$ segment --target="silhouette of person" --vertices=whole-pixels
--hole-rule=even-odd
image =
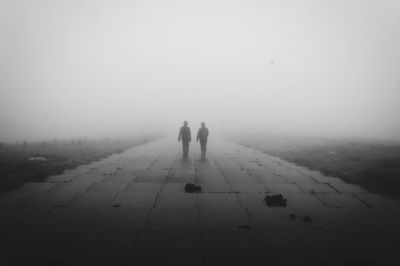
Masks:
[[[180,128],[178,139],[178,141],[182,140],[183,155],[184,157],[188,157],[189,143],[191,140],[191,132],[189,127],[188,126],[188,122],[186,121],[184,121],[184,125]]]
[[[209,132],[208,128],[205,127],[205,123],[203,122],[201,123],[201,127],[198,131],[196,142],[197,140],[197,143],[200,139],[201,150],[202,158],[206,157],[205,156],[206,150],[207,140],[209,133]]]

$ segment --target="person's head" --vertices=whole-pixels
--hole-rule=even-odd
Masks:
[[[188,122],[186,121],[184,121],[183,125],[186,126],[188,126]]]
[[[205,128],[205,122],[202,122],[201,125],[202,128]]]

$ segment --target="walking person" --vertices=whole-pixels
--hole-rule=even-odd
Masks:
[[[209,130],[206,127],[204,122],[202,122],[201,125],[200,129],[198,130],[197,139],[196,138],[197,142],[200,140],[201,150],[202,158],[205,158],[206,151],[207,139],[209,134]]]
[[[178,139],[178,141],[181,141],[182,139],[183,157],[188,157],[189,145],[190,140],[191,142],[191,132],[189,127],[188,126],[188,122],[186,121],[184,121],[184,125],[180,128]]]

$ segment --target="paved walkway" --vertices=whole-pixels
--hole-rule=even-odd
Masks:
[[[347,184],[336,178],[330,178],[245,147],[220,140],[210,140],[208,158],[202,161],[197,143],[192,144],[189,159],[181,158],[179,143],[170,139],[162,139],[78,168],[49,178],[44,183],[29,183],[15,191],[0,197],[1,218],[0,223],[1,256],[0,265],[350,265],[400,265],[400,203],[371,193],[357,186]],[[288,200],[288,207],[267,207],[263,199],[267,194],[282,193]],[[183,188],[188,181],[202,186],[204,192],[193,194],[185,193]],[[310,217],[312,221],[303,221],[304,217]]]

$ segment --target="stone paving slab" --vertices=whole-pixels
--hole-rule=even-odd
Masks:
[[[277,227],[294,227],[299,225],[289,218],[291,214],[296,214],[295,208],[273,207],[264,207],[266,206],[259,207],[255,206],[248,208],[248,212],[252,221],[252,224],[255,229],[269,229]]]
[[[136,182],[132,183],[129,183],[126,188],[125,191],[126,192],[157,192],[157,193],[161,191],[162,185],[161,183],[156,183],[150,182],[152,183],[140,182]]]
[[[132,265],[202,265],[202,248],[200,231],[196,230],[182,230],[178,231],[174,230],[166,231],[153,231],[147,230],[140,235],[139,241],[136,247]]]
[[[102,181],[105,182],[116,182],[127,183],[135,181],[135,180],[137,176],[133,174],[113,174],[105,177]]]
[[[369,192],[365,189],[357,185],[348,184],[341,180],[337,178],[327,177],[326,179],[325,177],[325,182],[341,193],[360,194],[368,194]]]
[[[254,193],[257,192],[264,193],[262,192],[267,192],[267,190],[264,185],[260,184],[237,184],[237,183],[231,185],[232,189],[232,191],[237,192],[243,193],[250,192]]]
[[[155,206],[155,204],[158,194],[157,192],[145,192],[139,191],[141,192],[129,192],[119,193],[115,198],[112,203],[112,205],[117,205],[115,206],[121,205],[121,207],[126,208],[151,208]]]
[[[267,170],[263,168],[259,168],[261,169],[249,169],[248,171],[249,175],[250,175],[254,178],[257,183],[265,183],[269,184],[276,183],[278,184],[283,183],[289,183],[285,179],[271,171]]]
[[[11,208],[15,208],[22,204],[23,202],[27,201],[35,195],[35,192],[26,192],[24,193],[8,193],[0,196],[0,210],[4,211],[3,210]]]
[[[182,158],[180,144],[174,139],[166,138],[130,149],[122,153],[66,171],[62,174],[50,177],[44,183],[28,183],[17,190],[0,196],[0,248],[3,253],[0,257],[0,265],[278,265],[374,265],[397,265],[400,260],[400,206],[398,201],[374,194],[358,186],[348,184],[337,178],[325,176],[318,172],[294,165],[278,158],[223,140],[210,141],[206,159],[201,159],[197,145],[192,145],[188,158]],[[264,196],[281,193],[287,200],[287,207],[268,207],[264,201]],[[184,186],[189,182],[202,186],[201,193],[185,193]]]
[[[204,265],[227,265],[277,265],[277,258],[275,254],[269,250],[265,244],[267,243],[266,239],[268,239],[265,235],[259,232],[254,232],[250,230],[221,231],[219,230],[206,230],[204,233]]]
[[[239,199],[240,205],[245,208],[258,207],[267,207],[267,206],[264,200],[265,196],[269,194],[265,193],[238,193],[237,195]]]
[[[187,230],[191,229],[195,230],[200,228],[200,214],[198,209],[190,208],[181,208],[156,208],[152,209],[150,215],[149,220],[147,225],[148,229],[153,230]]]
[[[120,182],[112,183],[100,182],[102,183],[95,183],[88,189],[88,193],[103,192],[118,193],[124,191],[128,184],[129,183],[124,183]]]
[[[26,183],[21,187],[15,190],[14,192],[15,194],[22,193],[37,193],[46,192],[50,190],[57,185],[56,183],[48,182],[40,182],[32,183],[34,182],[30,182]]]
[[[197,195],[194,193],[189,194],[185,193],[161,193],[157,199],[156,208],[198,208],[198,202]]]
[[[70,180],[72,182],[102,182],[106,177],[106,175],[102,174],[86,173],[88,174],[80,175],[75,177]]]
[[[319,193],[315,195],[326,205],[326,206],[334,208],[355,208],[357,209],[366,208],[369,207],[354,196],[349,194],[327,194],[325,193],[321,194]]]
[[[371,193],[366,194],[362,193],[363,194],[357,194],[356,197],[369,206],[375,208],[400,208],[400,202],[396,200],[392,199],[382,196],[374,194],[369,194]]]
[[[67,183],[61,182],[63,183],[58,183],[52,190],[52,192],[57,193],[63,194],[64,193],[72,193],[76,194],[80,193],[84,193],[88,191],[90,187],[94,185],[96,183],[92,182],[83,181],[81,182],[75,182]]]
[[[226,183],[225,177],[217,170],[208,170],[206,171],[196,171],[196,175],[195,182],[200,184],[203,183],[218,183],[222,184]]]
[[[246,210],[242,208],[206,208],[200,210],[200,225],[203,229],[208,230],[212,229],[217,230],[244,230],[239,228],[239,226],[250,226],[251,224],[250,218]]]
[[[239,208],[240,204],[236,195],[232,193],[204,193],[202,194],[198,194],[199,205],[201,209],[212,208]]]
[[[281,184],[273,184],[267,183],[269,184],[264,184],[264,185],[269,192],[273,194],[286,193],[301,193],[302,191],[300,187],[296,184],[283,183]]]
[[[328,184],[324,184],[308,183],[298,183],[298,185],[303,192],[310,193],[324,193],[337,194],[338,192],[332,187]]]
[[[47,182],[58,182],[56,183],[63,182],[69,182],[75,177],[80,174],[64,174],[66,173],[58,175],[51,176],[46,179]]]
[[[149,211],[148,209],[116,208],[110,208],[105,210],[98,216],[89,229],[80,236],[76,244],[69,247],[65,252],[67,258],[65,262],[68,265],[127,265],[133,255],[134,245],[138,237],[140,231],[143,230]]]
[[[227,183],[210,183],[212,184],[204,183],[201,183],[196,185],[200,185],[202,187],[202,191],[206,193],[229,193],[233,192],[232,189],[231,185],[230,185]]]
[[[141,173],[137,174],[136,182],[158,182],[163,183],[167,176],[168,172],[168,170],[163,169],[151,168],[146,170]]]

